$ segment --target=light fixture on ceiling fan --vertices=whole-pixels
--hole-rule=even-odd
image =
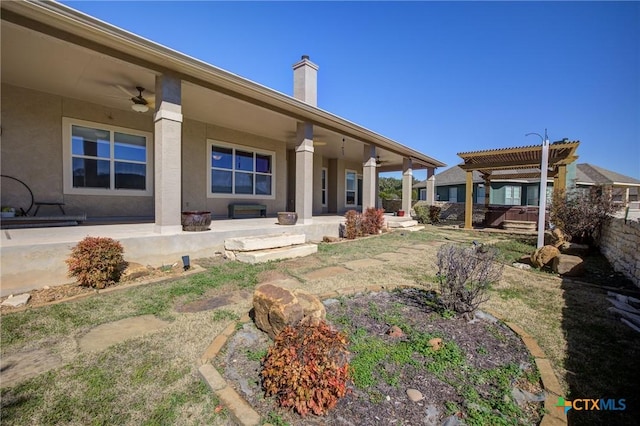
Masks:
[[[134,103],[131,106],[132,110],[138,112],[143,113],[149,111],[148,101],[142,96],[142,92],[146,89],[140,86],[135,86],[139,93],[138,96],[131,97],[131,101]]]

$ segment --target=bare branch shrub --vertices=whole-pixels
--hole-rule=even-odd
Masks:
[[[491,284],[499,281],[502,275],[503,265],[496,262],[498,250],[480,245],[472,247],[464,247],[448,244],[439,248],[437,255],[438,276],[441,302],[444,308],[463,315],[466,319],[471,319],[478,306],[488,300],[488,290]]]
[[[553,200],[550,212],[550,221],[571,237],[571,241],[597,245],[602,225],[618,208],[613,201],[610,191],[602,186],[596,186],[589,188],[577,188],[567,191],[555,190],[553,196]]]

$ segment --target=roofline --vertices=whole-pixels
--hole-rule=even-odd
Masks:
[[[2,19],[43,32],[42,24],[49,27],[51,34],[70,41],[66,36],[86,41],[85,47],[94,48],[101,46],[127,57],[131,61],[156,72],[178,74],[179,77],[205,87],[211,88],[260,106],[268,108],[302,121],[306,121],[364,143],[369,143],[408,158],[427,167],[444,167],[446,164],[370,130],[338,116],[277,91],[142,37],[64,5],[53,1],[20,0],[22,1],[2,1]]]

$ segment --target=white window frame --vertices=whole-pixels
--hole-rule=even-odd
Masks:
[[[357,206],[358,192],[358,187],[357,183],[358,179],[358,174],[356,170],[346,169],[345,172],[345,206]],[[353,173],[354,177],[354,183],[355,187],[353,190],[349,190],[347,185],[348,181],[348,175]],[[354,203],[350,205],[347,201],[348,199],[348,193],[353,191],[354,195]]]
[[[476,203],[481,204],[483,204],[485,200],[486,192],[486,188],[484,184],[478,184],[477,189],[476,199]]]
[[[63,188],[64,194],[81,195],[122,196],[153,196],[154,171],[153,166],[153,133],[95,122],[63,117],[62,121],[63,165]],[[74,125],[98,129],[110,132],[110,188],[81,188],[73,186],[72,147],[72,126]],[[146,140],[146,164],[145,190],[125,189],[117,189],[114,187],[115,183],[115,167],[114,163],[117,161],[114,157],[114,134],[115,132],[144,137]]]
[[[207,149],[205,157],[206,161],[207,187],[207,198],[222,198],[245,199],[265,199],[272,200],[276,199],[275,191],[276,187],[276,153],[272,151],[260,149],[251,146],[235,144],[217,140],[207,139],[206,149]],[[272,160],[271,169],[271,195],[255,194],[255,175],[267,175],[264,173],[259,173],[254,170],[252,173],[254,177],[254,194],[235,194],[235,175],[236,171],[235,167],[235,163],[236,150],[253,153],[254,157],[254,166],[255,164],[255,154],[270,155]],[[227,171],[231,171],[232,175],[232,193],[213,193],[211,190],[211,173],[212,169],[211,162],[211,151],[213,146],[217,146],[232,149],[234,161],[232,162],[233,166],[232,170],[223,169]]]
[[[427,198],[427,189],[425,188],[420,188],[419,193],[419,200],[421,201],[425,201]]]
[[[505,205],[510,205],[514,206],[521,205],[522,191],[522,190],[521,186],[515,185],[507,185],[503,188],[505,188]],[[518,194],[517,203],[512,203],[515,199],[515,189],[517,189]],[[511,196],[509,197],[507,196],[509,191],[511,192]],[[511,203],[506,202],[508,199],[512,201]]]
[[[321,186],[321,201],[324,200],[324,202],[321,202],[322,207],[327,207],[328,197],[328,193],[327,189],[328,183],[328,168],[326,167],[322,167],[321,172],[321,180],[320,178]]]
[[[453,186],[448,188],[448,201],[451,202],[458,202],[458,188],[455,186]],[[452,198],[456,198],[453,201]],[[453,197],[452,196],[453,193]]]

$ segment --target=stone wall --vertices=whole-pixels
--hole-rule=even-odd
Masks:
[[[620,218],[613,218],[603,227],[600,244],[600,249],[602,253],[609,261],[616,271],[622,273],[638,286],[640,287],[640,256],[639,252],[640,244],[640,222],[638,219],[626,220]]]

